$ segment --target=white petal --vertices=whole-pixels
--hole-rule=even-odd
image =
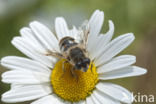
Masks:
[[[109,72],[101,74],[99,74],[98,78],[99,76],[99,79],[103,80],[114,79],[128,77],[137,76],[145,74],[147,71],[147,70],[140,67],[134,66],[128,66],[130,67],[126,67],[119,70]]]
[[[112,41],[105,47],[103,49],[99,49],[99,51],[101,51],[99,55],[98,54],[98,58],[97,56],[95,60],[95,65],[98,66],[103,64],[108,61],[119,53],[127,47],[132,43],[135,37],[134,36],[132,33],[127,33],[129,34],[122,35],[118,37]]]
[[[131,65],[135,63],[136,61],[136,57],[131,55],[123,55],[119,56],[113,59],[109,62],[99,67],[97,71],[99,72],[97,73],[103,73],[112,71],[120,69]]]
[[[91,17],[89,21],[89,31],[90,29],[88,39],[88,41],[87,45],[89,46],[87,46],[88,48],[89,51],[92,45],[93,45],[95,41],[92,40],[96,39],[96,37],[99,33],[102,27],[104,19],[104,13],[102,11],[96,10]]]
[[[8,56],[1,59],[1,65],[2,65],[10,69],[25,70],[36,71],[37,72],[50,73],[51,71],[49,68],[42,64],[38,62],[27,58],[14,56]]]
[[[86,104],[85,101],[80,101],[78,102],[73,102],[73,104]]]
[[[15,84],[11,84],[11,89],[15,89],[20,88],[25,86],[26,85]]]
[[[21,88],[13,89],[11,89],[11,90],[7,92],[2,95],[2,100],[3,102],[12,103],[21,102],[33,100],[47,95],[51,93],[52,92],[51,87],[52,86],[47,85],[43,84],[45,85],[37,85],[25,86]]]
[[[55,29],[59,40],[66,36],[69,36],[70,35],[68,27],[66,22],[64,18],[62,17],[57,17],[55,21]]]
[[[103,43],[103,45],[107,44],[112,38],[114,33],[114,24],[112,20],[107,21],[109,22],[109,29],[107,33],[104,34],[107,36],[107,37],[105,41],[107,42]]]
[[[66,103],[65,103],[61,100],[59,100],[61,99],[56,96],[52,95],[47,95],[49,96],[46,96],[35,101],[30,104],[68,104]]]
[[[34,33],[34,34],[40,41],[48,50],[55,51],[53,50],[59,51],[59,46],[58,48],[59,44],[58,46],[58,41],[54,35],[47,27],[40,23],[36,21],[32,22],[31,21],[30,26],[31,28]]]
[[[70,36],[74,38],[77,43],[78,41],[78,43],[82,40],[79,32],[75,26],[72,27],[74,28],[69,31],[70,32]]]
[[[93,100],[94,104],[101,104],[95,97],[92,93],[91,98]],[[108,103],[107,102],[107,104],[108,104]]]
[[[30,28],[25,27],[21,29],[20,32],[21,36],[26,39],[29,43],[35,47],[37,46],[39,48],[35,48],[40,52],[43,53],[47,52],[46,46],[45,48],[42,43],[36,38],[34,34]]]
[[[39,84],[43,83],[50,82],[50,73],[48,74],[43,73],[39,72],[35,72],[26,70],[15,70],[11,71],[8,71],[2,74],[2,81],[6,83],[10,83],[21,84]]]
[[[104,93],[100,92],[102,91],[94,90],[93,94],[91,95],[95,97],[93,98],[96,98],[101,104],[105,103],[106,104],[119,104],[121,103],[117,100],[116,100],[109,96]]]
[[[91,97],[87,97],[86,100],[86,104],[94,104],[94,103]]]
[[[89,21],[90,35],[98,35],[102,27],[104,19],[104,13],[102,11],[96,10],[91,17]]]
[[[101,34],[97,37],[96,37],[91,41],[95,41],[94,44],[90,45],[86,45],[92,47],[90,48],[86,48],[91,50],[88,50],[89,54],[90,53],[92,61],[95,57],[98,57],[96,56],[100,53],[97,52],[101,52],[96,50],[103,49],[103,47],[107,45],[112,38],[112,37],[114,33],[114,25],[112,21],[109,21],[109,31],[105,34]]]
[[[25,27],[26,28],[22,28],[20,31],[21,34],[23,39],[26,43],[27,44],[29,44],[33,49],[34,47],[34,50],[38,52],[40,54],[45,56],[45,54],[46,54],[50,51],[56,51],[54,52],[58,51],[59,53],[60,49],[59,51],[59,46],[55,44],[58,44],[54,42],[56,41],[53,42],[53,49],[51,48],[52,49],[47,49],[49,48],[45,46],[41,39],[34,35],[36,33],[32,33],[34,32],[30,29]],[[43,25],[37,22],[32,22],[33,25],[38,25],[36,24],[42,25],[39,27],[47,28],[43,26],[41,26]],[[51,35],[50,36],[53,36],[55,39],[56,37],[52,35],[54,34],[52,34],[50,35],[50,30],[49,30],[49,35],[47,35],[47,36]],[[54,61],[55,59],[51,57],[49,57],[50,59]],[[53,39],[50,39],[50,37],[49,38],[50,40],[48,41],[53,41]],[[48,32],[48,30],[47,31],[46,29],[44,30]],[[47,55],[46,57],[48,57]]]
[[[90,39],[88,37],[88,42],[86,46],[87,50],[89,54],[90,59],[93,60],[94,60],[95,56],[94,54],[97,52],[94,52],[98,50],[95,50],[95,47],[101,39],[101,36],[103,38],[106,36],[102,34],[98,35],[100,36],[94,36],[94,38]]]
[[[49,67],[53,67],[53,64],[56,60],[53,58],[49,58],[49,57],[44,55],[44,54],[41,53],[34,49],[38,48],[40,47],[34,47],[23,38],[19,37],[16,37],[11,41],[14,46],[27,56],[44,64]]]
[[[133,101],[133,97],[132,93],[131,93],[126,89],[118,85],[110,83],[98,83],[96,86],[97,89],[102,92],[108,95],[108,96],[112,96],[111,97],[124,103],[132,103]]]

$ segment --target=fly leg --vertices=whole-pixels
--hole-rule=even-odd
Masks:
[[[57,52],[55,52],[47,51],[49,52],[44,55],[49,56],[53,56],[59,59],[64,58],[63,55]]]
[[[91,68],[90,68],[93,75],[93,71],[92,67],[93,69],[93,64],[91,62]]]
[[[64,62],[63,60],[62,66],[63,74],[61,75],[61,79],[63,77],[66,70],[65,71],[64,64],[69,62],[66,60]]]
[[[64,69],[64,64],[69,62],[65,60],[66,61],[63,61],[62,68],[63,72],[67,71]]]
[[[76,74],[74,70],[74,67],[72,67],[71,70],[70,70],[73,77],[76,78],[77,83],[78,81],[78,76]]]

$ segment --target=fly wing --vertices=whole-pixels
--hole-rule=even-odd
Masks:
[[[89,27],[89,23],[87,19],[86,21],[84,21],[82,25],[80,31],[81,29],[81,32],[82,42],[81,42],[84,46],[86,50],[86,46],[88,41],[88,36],[90,32],[89,29],[90,31]]]

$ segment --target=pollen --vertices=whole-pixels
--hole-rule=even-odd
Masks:
[[[72,74],[71,69],[72,69],[72,65],[64,60],[63,58],[62,60],[58,61],[55,65],[55,66],[52,71],[51,76],[51,82],[53,89],[54,93],[58,96],[65,100],[73,102],[77,102],[78,101],[83,100],[88,96],[91,94],[94,89],[96,84],[97,84],[98,80],[98,75],[96,71],[96,67],[95,67],[94,63],[91,63],[87,72],[83,72],[79,70],[74,70],[74,74]]]

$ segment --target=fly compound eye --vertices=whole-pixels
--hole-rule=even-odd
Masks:
[[[77,69],[81,69],[81,62],[77,62],[79,63],[76,63],[75,68]]]
[[[90,59],[89,58],[85,58],[83,61],[83,63],[90,64]]]

